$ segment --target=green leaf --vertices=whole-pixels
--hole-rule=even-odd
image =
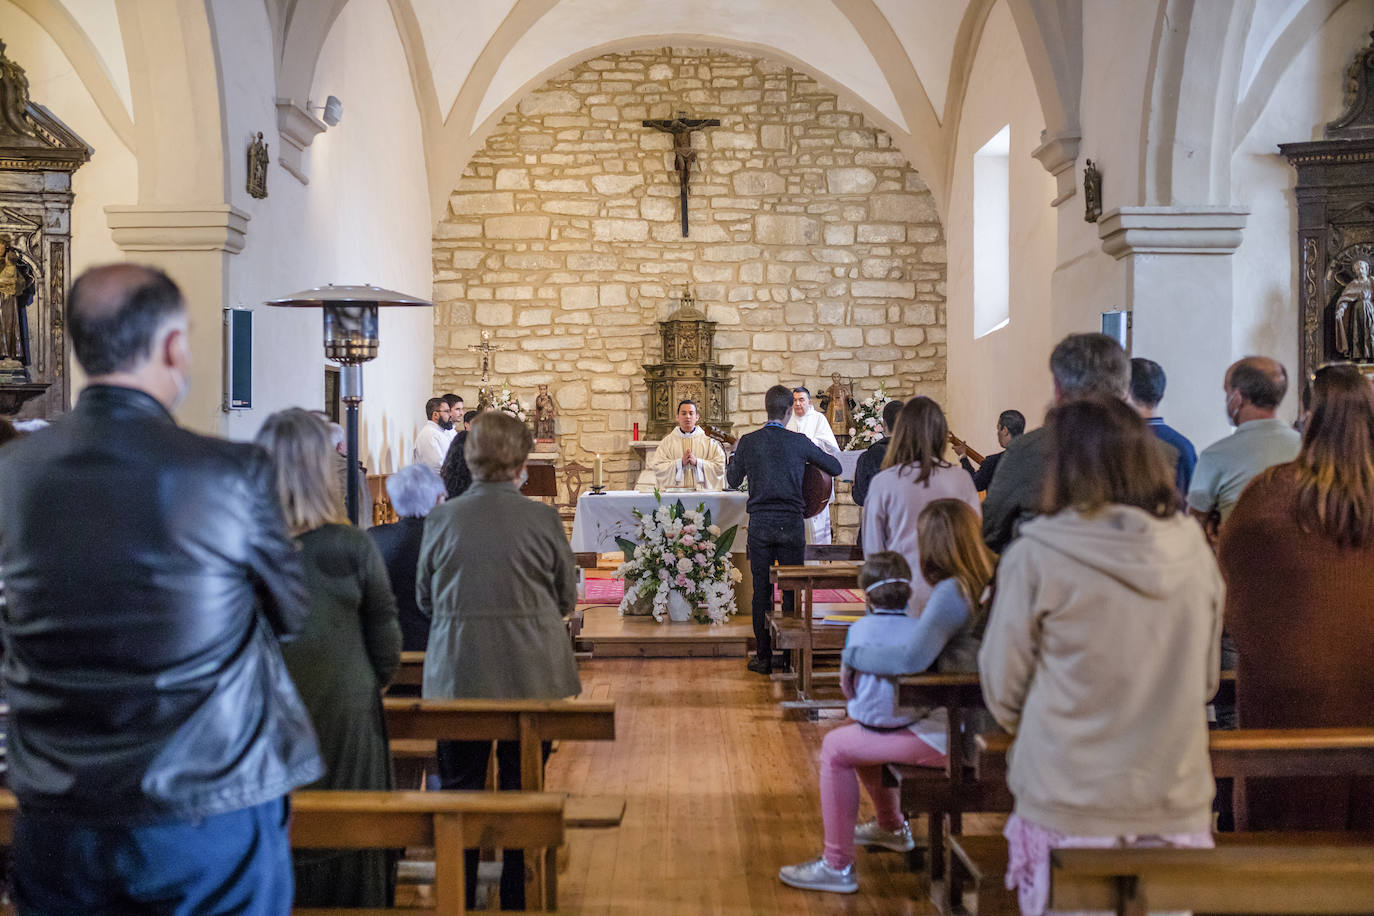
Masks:
[[[712,516],[709,508],[706,509],[703,502],[702,507],[704,514],[704,521],[703,528],[709,528],[712,524]]]
[[[718,538],[714,559],[718,560],[729,554],[738,530],[738,524],[721,533],[723,534]]]
[[[625,554],[627,560],[633,559],[635,550],[637,546],[635,543],[625,538],[617,536],[614,540],[620,548]]]
[[[678,499],[672,509],[672,518],[677,519],[681,519],[684,515],[686,511],[685,507],[681,499]]]

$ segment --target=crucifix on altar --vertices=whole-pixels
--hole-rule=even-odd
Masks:
[[[688,192],[691,166],[697,157],[697,152],[692,148],[691,134],[706,128],[720,126],[720,119],[688,118],[686,112],[679,111],[674,119],[645,119],[642,125],[671,134],[674,141],[674,166],[679,182],[681,237],[688,237]]]
[[[490,332],[484,329],[481,333],[481,345],[468,345],[469,351],[482,353],[482,366],[479,396],[478,409],[483,410],[491,406],[492,400],[489,384],[490,356],[492,351],[503,349],[500,345],[493,346],[490,341]]]

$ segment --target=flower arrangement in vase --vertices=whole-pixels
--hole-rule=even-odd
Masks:
[[[884,386],[880,384],[877,390],[873,395],[859,403],[853,410],[853,426],[849,429],[850,439],[846,446],[846,450],[863,450],[876,443],[883,435],[882,414],[884,406],[892,399],[887,393]]]
[[[742,576],[730,562],[729,554],[737,533],[738,525],[723,531],[712,523],[710,511],[702,504],[688,511],[681,500],[665,506],[657,489],[654,496],[659,507],[647,515],[635,509],[637,543],[625,538],[615,538],[627,558],[615,573],[625,581],[625,591],[619,609],[622,616],[649,602],[654,620],[694,618],[698,623],[724,623],[736,611],[732,583]]]
[[[491,409],[506,413],[523,423],[528,423],[528,416],[526,411],[507,384],[503,383],[499,391],[493,395]]]

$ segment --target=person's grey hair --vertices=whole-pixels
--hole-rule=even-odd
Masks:
[[[1099,333],[1070,334],[1056,346],[1050,358],[1049,366],[1063,399],[1069,401],[1092,397],[1124,398],[1130,385],[1131,367],[1129,358],[1119,343],[1112,337]]]
[[[534,444],[533,436],[525,424],[501,411],[489,410],[482,413],[473,421],[464,445],[464,458],[474,479],[480,481],[501,481],[513,479],[517,471],[525,461]]]
[[[329,421],[331,443],[336,450],[343,444],[346,437],[345,429],[339,424],[335,422]]]
[[[429,466],[422,464],[412,464],[398,470],[387,479],[386,490],[394,510],[401,517],[425,517],[435,505],[447,495],[443,480]]]
[[[335,467],[328,423],[315,413],[301,408],[288,408],[269,416],[254,439],[270,453],[276,464],[276,491],[289,529],[294,536],[330,523],[347,523],[341,496],[342,485]]]

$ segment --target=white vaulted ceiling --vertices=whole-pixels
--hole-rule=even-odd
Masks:
[[[896,33],[930,99],[937,116],[944,117],[956,42],[961,23],[969,5],[968,0],[874,0]]]

